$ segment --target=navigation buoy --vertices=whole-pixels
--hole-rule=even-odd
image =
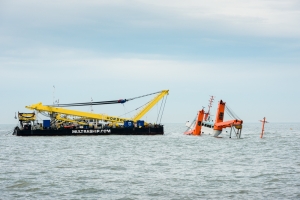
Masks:
[[[261,138],[263,138],[264,132],[264,127],[265,123],[268,123],[266,120],[265,116],[262,121],[261,119],[260,122],[262,122],[262,131],[260,137]]]

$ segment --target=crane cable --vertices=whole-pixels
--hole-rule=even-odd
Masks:
[[[150,102],[152,101],[150,101],[141,106],[133,110],[119,116],[117,117],[120,117],[130,113],[139,109],[144,106]],[[123,105],[124,105],[124,104],[123,103]]]
[[[167,99],[168,96],[166,96],[164,104],[163,109],[160,120],[159,124],[161,124],[161,122],[164,111],[165,106]]]
[[[5,136],[13,134],[16,127],[18,127],[18,122],[17,124],[13,129],[9,130],[5,130],[2,132],[6,135]]]
[[[122,103],[122,104],[128,101],[129,101],[144,97],[159,93],[163,92],[162,91],[158,91],[158,92],[148,94],[132,98],[127,99],[123,99],[107,101],[90,102],[77,103],[63,104],[52,105],[52,106],[59,107],[64,107],[81,106],[85,106],[98,105],[111,104],[115,104]]]
[[[40,113],[46,117],[50,117],[50,114],[49,114],[44,111],[40,111],[42,112],[38,112]]]
[[[128,101],[140,98],[148,96],[159,93],[163,92],[161,91],[157,91],[159,92],[152,93],[145,95],[140,96],[128,99],[126,100]]]
[[[161,104],[157,117],[156,124],[157,124],[160,114],[163,103],[165,98],[163,96],[163,99],[161,103]]]
[[[229,116],[235,119],[237,119],[241,120],[234,112],[228,105],[227,103],[225,107],[227,112],[225,113],[228,113]]]

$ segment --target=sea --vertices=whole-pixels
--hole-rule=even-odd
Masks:
[[[182,135],[186,128],[184,124],[172,123],[165,124],[165,134],[158,136],[66,136],[44,137],[18,137],[11,134],[14,125],[0,125],[0,199],[129,199],[168,199],[240,199],[300,199],[300,123],[268,123],[265,127],[265,135],[260,139],[261,125],[259,122],[244,124],[241,138],[237,139],[234,135],[229,139],[229,131],[221,133],[221,138],[215,138],[209,135],[195,136]]]

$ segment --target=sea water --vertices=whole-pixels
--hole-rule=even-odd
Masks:
[[[187,136],[182,134],[186,129],[183,124],[165,124],[165,135],[159,136],[73,136],[51,137],[19,137],[11,135],[12,125],[0,125],[0,199],[300,199],[300,123],[274,123],[266,124],[266,131],[264,137],[260,140],[261,123],[244,124],[241,139],[236,139],[234,133],[231,139],[225,131],[221,134],[222,138],[215,138],[208,135],[198,136]]]

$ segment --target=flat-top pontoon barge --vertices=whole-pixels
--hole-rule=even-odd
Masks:
[[[67,104],[45,105],[41,103],[31,105],[25,107],[35,111],[32,113],[18,113],[20,125],[15,128],[13,134],[17,136],[67,136],[90,135],[164,135],[164,127],[160,123],[169,90],[161,90],[163,91],[128,99],[124,99],[109,101],[78,103]],[[131,119],[89,112],[85,112],[67,109],[61,107],[82,106],[87,106],[109,104],[113,104],[124,103],[128,101],[147,96],[157,94],[156,97],[143,106],[140,112]],[[159,112],[160,120],[158,123],[152,124],[146,122],[140,119],[157,103],[162,99],[162,112]],[[43,123],[39,123],[36,117],[38,113],[48,116],[51,120],[43,120]],[[158,115],[157,119],[159,119]]]

